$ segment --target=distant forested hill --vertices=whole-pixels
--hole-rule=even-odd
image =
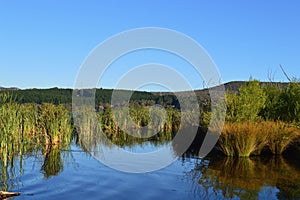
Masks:
[[[14,89],[15,90],[6,89],[0,90],[0,93],[9,92],[14,97],[16,102],[23,103],[35,103],[39,104],[43,103],[64,104],[72,104],[72,96],[73,90],[71,89],[49,88],[51,89],[24,89],[26,90]],[[145,104],[151,104],[159,102],[166,102],[170,104],[174,104],[176,99],[174,95],[166,95],[162,96],[153,94],[149,92],[144,92],[123,90],[119,90],[123,96],[129,93],[133,93],[130,100],[134,102],[137,102]],[[96,105],[105,104],[110,103],[113,90],[111,89],[96,89]]]
[[[0,92],[10,92],[15,97],[17,102],[24,103],[39,103],[37,104],[46,103],[52,103],[57,104],[61,103],[66,104],[72,104],[72,89],[62,89],[58,88],[42,89],[27,89],[23,90],[15,88],[6,88],[0,87]],[[156,103],[163,105],[172,105],[176,107],[180,107],[178,101],[174,94],[169,92],[146,92],[134,91],[130,101],[145,105]],[[96,89],[96,105],[98,105],[110,103],[111,96],[113,91],[112,89]],[[226,90],[228,91],[237,92],[239,88],[247,82],[245,81],[235,81],[224,84]],[[204,89],[200,90],[194,90],[200,101],[205,101],[209,100],[209,89]],[[283,86],[281,87],[286,87],[289,83],[274,83]],[[133,91],[120,90],[125,94],[129,92],[131,93]],[[269,82],[261,82],[261,84],[272,84]],[[184,95],[186,92],[180,92],[179,95]]]

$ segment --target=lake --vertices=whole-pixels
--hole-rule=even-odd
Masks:
[[[0,189],[4,190],[21,192],[20,196],[13,198],[17,200],[26,199],[99,199],[148,199],[300,199],[300,165],[298,159],[290,159],[282,157],[257,157],[236,159],[220,157],[211,157],[200,159],[190,151],[186,153],[170,165],[162,169],[152,172],[135,174],[122,172],[110,168],[101,163],[93,156],[73,140],[68,149],[61,149],[54,147],[44,150],[38,149],[16,158],[5,167],[1,161]],[[146,152],[167,144],[164,142],[143,142],[122,147],[133,152]]]

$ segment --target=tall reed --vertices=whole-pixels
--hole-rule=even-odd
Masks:
[[[23,153],[35,151],[39,148],[40,145],[45,145],[57,143],[64,144],[69,144],[71,139],[72,129],[71,118],[69,115],[68,110],[61,105],[57,106],[50,104],[36,105],[38,104],[22,104],[16,103],[11,95],[7,93],[1,93],[0,96],[0,156],[3,166],[7,166],[8,162],[12,162],[15,155],[19,155],[21,157]]]
[[[73,130],[71,122],[71,116],[66,108],[61,105],[56,106],[52,104],[48,103],[43,103],[45,104],[42,104],[39,111],[40,113],[40,121],[39,125],[41,126],[43,135],[45,140],[46,145],[47,144],[59,144],[57,143],[65,144],[69,144],[70,142]]]

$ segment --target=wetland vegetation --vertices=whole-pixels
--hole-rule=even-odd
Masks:
[[[92,120],[85,120],[84,115],[94,114],[88,112],[78,113],[78,118],[83,120],[80,127],[74,127],[74,121],[71,109],[71,90],[54,88],[47,90],[28,90],[0,91],[0,164],[1,170],[0,183],[0,190],[6,191],[10,189],[10,182],[16,177],[14,165],[21,168],[25,161],[31,157],[38,157],[41,161],[40,169],[46,179],[58,175],[63,169],[65,160],[72,159],[67,152],[74,144],[85,151],[89,151],[93,145],[97,145],[93,133],[97,129],[101,129],[110,141],[122,147],[132,147],[150,142],[155,145],[171,141],[177,132],[180,125],[185,128],[199,126],[198,133],[195,140],[202,140],[208,128],[210,117],[210,104],[207,91],[198,96],[200,110],[194,111],[200,113],[199,124],[185,123],[181,124],[181,115],[192,116],[188,111],[180,111],[180,106],[175,94],[160,95],[156,93],[136,92],[130,101],[130,116],[138,127],[153,125],[157,134],[146,131],[138,133],[143,138],[136,138],[123,130],[132,130],[128,121],[121,119],[121,125],[116,124],[109,102],[112,90],[99,89],[96,93],[96,118],[87,118]],[[288,84],[266,83],[252,80],[242,84],[238,89],[230,91],[227,86],[226,98],[227,104],[226,120],[208,167],[202,163],[200,168],[205,169],[199,178],[198,183],[204,188],[213,188],[223,193],[223,197],[230,198],[237,196],[243,198],[257,199],[257,193],[265,184],[279,188],[280,194],[285,197],[299,197],[300,190],[299,165],[289,164],[282,155],[298,159],[300,139],[300,85],[296,81]],[[151,107],[155,104],[159,104],[165,108],[166,119],[164,123],[150,121]],[[158,110],[153,112],[158,118],[164,114]],[[247,177],[244,181],[234,176],[237,171],[240,177]],[[121,108],[114,108],[117,115],[122,113]],[[258,177],[267,181],[265,182],[258,181]],[[289,189],[287,182],[294,185]],[[196,165],[194,171],[197,172],[199,166]],[[238,193],[237,188],[244,192]],[[274,172],[277,177],[271,177]],[[282,173],[282,168],[287,171]],[[198,150],[192,149],[194,153]],[[269,161],[265,162],[265,158]]]

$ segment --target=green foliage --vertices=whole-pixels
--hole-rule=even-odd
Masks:
[[[276,106],[278,110],[277,114],[280,115],[277,117],[284,121],[291,122],[295,121],[298,122],[300,121],[300,84],[295,82],[293,82],[288,85],[288,87],[280,94],[280,98]]]
[[[267,97],[264,90],[260,85],[260,81],[250,81],[245,84],[247,85],[241,86],[238,91],[240,93],[238,94],[227,92],[227,114],[226,119],[229,121],[236,121],[238,122],[245,121],[249,120],[254,121],[259,119],[259,112],[264,108]]]
[[[41,105],[33,104],[18,104],[11,95],[7,93],[1,93],[0,98],[0,161],[3,161],[3,166],[7,166],[8,162],[11,161],[15,154],[22,156],[23,153],[27,153],[37,149],[41,146],[46,145],[51,145],[58,142],[61,146],[65,146],[69,144],[71,139],[73,130],[72,128],[71,119],[68,113],[68,110],[61,105],[56,106],[52,104],[45,104]]]
[[[73,128],[70,111],[65,106],[71,103],[72,90],[54,88],[41,91],[37,89],[12,91],[12,95],[0,91],[0,136],[1,146],[0,150],[3,155],[7,155],[4,159],[9,160],[9,149],[19,149],[19,141],[29,140],[35,144],[69,144],[72,136]],[[270,121],[283,121],[300,127],[300,84],[296,82],[290,83],[286,88],[273,84],[263,84],[255,80],[248,82],[239,88],[237,93],[227,91],[226,96],[227,104],[226,123],[231,123],[232,127],[228,125],[223,138],[224,148],[228,147],[227,154],[247,156],[255,151],[259,151],[258,144],[260,140],[262,130],[244,123],[259,122],[263,119]],[[157,93],[139,92],[133,92],[130,102],[129,112],[133,121],[139,128],[147,125],[151,128],[155,128],[156,137],[172,139],[179,129],[199,125],[195,117],[200,112],[202,116],[201,126],[208,127],[211,118],[215,119],[219,116],[211,116],[210,102],[202,101],[201,110],[188,110],[179,111],[180,106],[176,97],[171,94],[161,95]],[[122,115],[122,95],[127,96],[129,91],[121,91],[120,104],[114,107],[120,124],[116,124],[110,104],[112,90],[96,89],[96,103],[99,107],[98,112],[86,112],[78,113],[78,120],[83,120],[77,128],[77,132],[84,135],[89,143],[93,143],[94,131],[101,129],[109,138],[122,145],[125,141],[133,140],[128,132],[133,131],[132,124]],[[269,137],[270,146],[269,147],[274,154],[279,154],[283,151],[293,138],[294,130],[279,125],[273,129],[273,138]],[[155,104],[161,105],[166,110],[156,109],[152,112],[150,108]],[[148,130],[144,133],[138,133],[144,137],[152,134]],[[96,114],[94,118],[87,118],[83,115],[93,115]],[[230,148],[227,141],[233,144]],[[165,123],[160,122],[165,117]],[[212,127],[219,127],[217,123]],[[21,153],[27,149],[20,149]],[[193,104],[186,106],[190,108]],[[150,120],[152,115],[154,120]],[[187,119],[182,122],[181,119]]]
[[[61,104],[70,105],[72,102],[72,98],[73,90],[71,89],[49,88],[51,89],[35,89],[15,90],[9,91],[11,95],[12,100],[21,103],[34,103],[38,104],[47,103],[51,103],[56,105]],[[178,109],[180,107],[177,99],[175,95],[167,94],[163,95],[150,93],[149,92],[122,90],[117,91],[120,95],[121,100],[130,93],[132,93],[130,100],[131,103],[137,104],[143,106],[147,106],[155,104],[153,103],[159,104],[166,107],[169,106],[174,106]],[[113,90],[111,89],[101,89],[103,88],[95,90],[95,101],[96,105],[110,104]],[[0,95],[6,93],[5,91],[0,91]],[[90,91],[88,90],[83,90],[87,93],[91,92]],[[94,91],[92,88],[91,91]]]
[[[262,148],[268,147],[273,154],[281,154],[295,139],[299,137],[299,130],[293,124],[299,125],[300,115],[300,84],[296,82],[289,83],[285,88],[278,84],[267,84],[263,85],[256,81],[249,81],[247,84],[239,88],[238,93],[239,94],[227,92],[227,107],[226,122],[219,140],[219,145],[222,152],[229,156],[250,156],[250,154],[260,154]],[[267,121],[261,121],[262,118]]]
[[[263,87],[263,88],[267,96],[264,108],[261,110],[260,115],[261,116],[265,119],[268,120],[277,120],[280,118],[280,114],[278,112],[278,106],[281,96],[281,94],[283,90],[282,86],[278,84],[268,84]]]
[[[44,137],[47,144],[59,144],[57,143],[65,144],[69,144],[71,139],[72,131],[71,117],[68,112],[68,111],[64,106],[60,105],[55,106],[55,105],[49,103],[45,103],[40,106],[39,114],[40,120],[39,126],[42,128],[42,132],[45,137]]]
[[[226,112],[226,121],[238,121],[238,113],[240,109],[239,106],[239,99],[236,93],[232,93],[227,91],[226,94],[227,109]]]
[[[35,103],[39,104],[46,103],[52,103],[57,105],[61,103],[65,104],[66,103],[71,103],[72,101],[72,91],[73,90],[69,89],[49,88],[51,89],[34,89],[18,90],[10,91],[10,93],[14,96],[16,96],[15,101],[19,103]],[[4,91],[0,91],[1,94]]]
[[[300,120],[300,83],[296,82],[291,82],[293,83],[289,83],[287,87],[283,88],[277,85],[273,84],[265,86],[264,90],[267,95],[267,101],[266,99],[264,110],[263,108],[260,114],[260,115],[267,120],[279,120],[291,123],[296,123],[300,128],[299,124]]]

